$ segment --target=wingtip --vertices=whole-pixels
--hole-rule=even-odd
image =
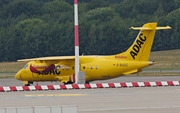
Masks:
[[[166,28],[171,29],[173,29],[169,26],[166,26]]]

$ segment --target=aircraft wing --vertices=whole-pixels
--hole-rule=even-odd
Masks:
[[[36,58],[24,59],[16,60],[19,62],[34,61],[38,61],[36,60],[43,61],[55,61],[68,60],[74,60],[75,58],[75,56],[52,56],[50,57],[42,57]]]

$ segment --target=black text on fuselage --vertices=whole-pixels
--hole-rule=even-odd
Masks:
[[[48,72],[39,72],[38,75],[60,75],[60,71],[58,70],[52,70]]]

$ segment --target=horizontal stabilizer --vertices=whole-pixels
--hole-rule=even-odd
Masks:
[[[156,30],[166,30],[167,28],[167,30],[172,28],[169,26],[165,26],[167,27],[156,27]]]
[[[132,27],[129,29],[136,30],[154,30],[152,28],[148,27]],[[169,26],[165,26],[167,27],[156,27],[156,30],[162,30],[171,29],[171,27]]]

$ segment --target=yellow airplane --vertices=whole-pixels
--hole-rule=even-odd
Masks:
[[[155,61],[148,61],[154,38],[154,37],[156,30],[170,29],[172,28],[168,26],[164,27],[157,27],[157,22],[152,22],[154,23],[148,23],[143,25],[143,27],[131,27],[130,29],[136,30],[140,30],[140,31],[136,38],[134,42],[125,52],[113,55],[104,56],[96,55],[79,56],[80,66],[80,71],[85,72],[85,79],[86,83],[88,83],[95,80],[104,80],[114,78],[125,75],[130,74],[136,73],[142,71],[142,68],[152,65],[156,63]],[[52,57],[44,57],[18,60],[18,61],[29,62],[20,70],[19,70],[15,76],[16,79],[23,81],[23,83],[27,86],[28,86],[34,82],[45,81],[58,81],[62,83],[68,84],[69,83],[73,83],[74,81],[75,65],[75,56],[54,56]]]

